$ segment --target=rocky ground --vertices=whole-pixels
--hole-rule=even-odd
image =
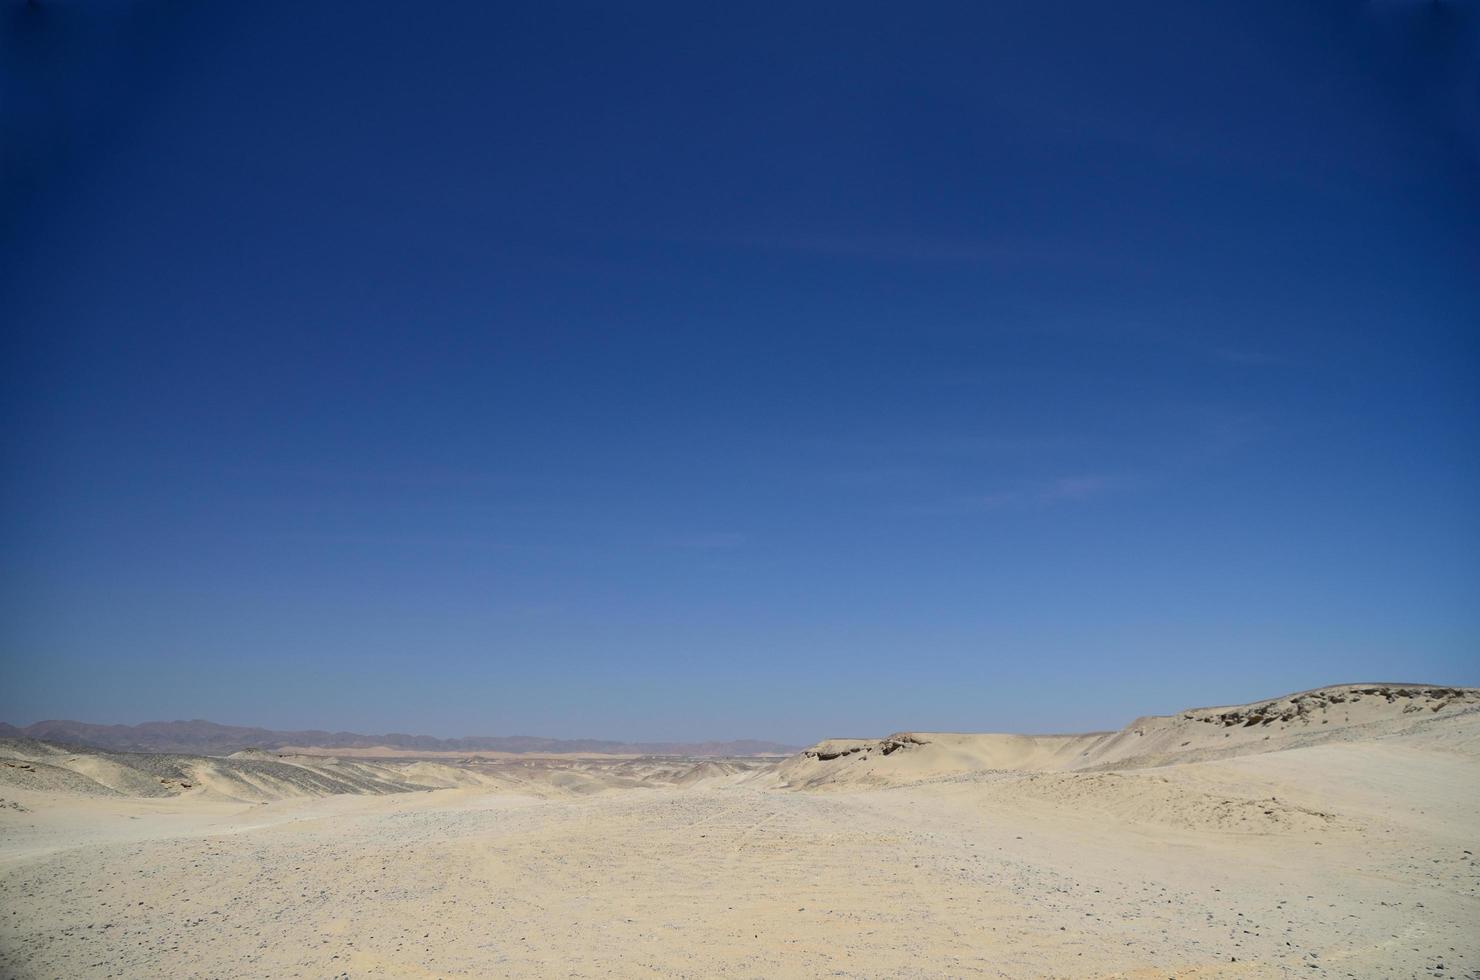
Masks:
[[[803,977],[1480,977],[1480,714],[1465,708],[1447,720],[1230,757],[1110,771],[970,767],[900,780],[789,790],[784,772],[821,764],[816,757],[774,766],[617,761],[545,762],[556,774],[535,794],[481,782],[431,791],[290,798],[252,803],[187,794],[145,799],[4,787],[0,816],[0,977],[525,977],[667,976]],[[930,751],[929,738],[889,753],[888,764],[906,766],[908,753]]]

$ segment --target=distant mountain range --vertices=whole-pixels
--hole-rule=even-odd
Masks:
[[[801,748],[767,741],[749,740],[693,743],[673,742],[634,743],[591,739],[559,739],[527,736],[442,738],[403,734],[365,735],[347,732],[307,731],[277,731],[254,727],[227,726],[201,720],[142,723],[138,725],[101,725],[65,720],[51,720],[20,727],[0,722],[0,737],[24,737],[117,751],[224,755],[250,748],[275,749],[289,746],[334,749],[387,747],[414,752],[479,752],[653,755],[721,757],[794,754]]]

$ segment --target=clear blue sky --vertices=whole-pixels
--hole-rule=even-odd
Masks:
[[[1136,715],[1363,678],[1480,684],[1480,74],[1474,5],[1414,3],[906,4],[52,3],[3,7],[3,393],[2,719],[174,719],[427,733],[794,740],[915,728],[1046,731],[1118,726]]]

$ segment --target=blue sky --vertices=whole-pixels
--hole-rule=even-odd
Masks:
[[[5,9],[0,299],[4,312],[0,718],[163,719],[455,734],[811,740],[908,728],[1045,731],[1116,727],[1136,715],[1367,678],[1480,684],[1480,138],[1475,7],[1449,4],[886,4],[744,5],[257,4],[236,9],[120,2]]]

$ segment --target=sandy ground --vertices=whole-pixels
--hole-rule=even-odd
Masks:
[[[0,788],[0,977],[967,976],[1480,977],[1480,710],[1457,703],[1399,726],[1375,716],[1340,737],[1288,737],[1289,747],[1147,767],[1051,769],[1035,751],[1030,769],[917,763],[905,749],[889,754],[901,772],[821,784],[797,790],[829,762],[802,758],[777,766],[706,769],[685,782],[664,762],[634,787],[632,763],[585,762],[580,771],[593,779],[605,764],[624,769],[608,790],[528,794],[495,783],[382,795],[341,795],[248,802],[187,794],[157,800]]]

